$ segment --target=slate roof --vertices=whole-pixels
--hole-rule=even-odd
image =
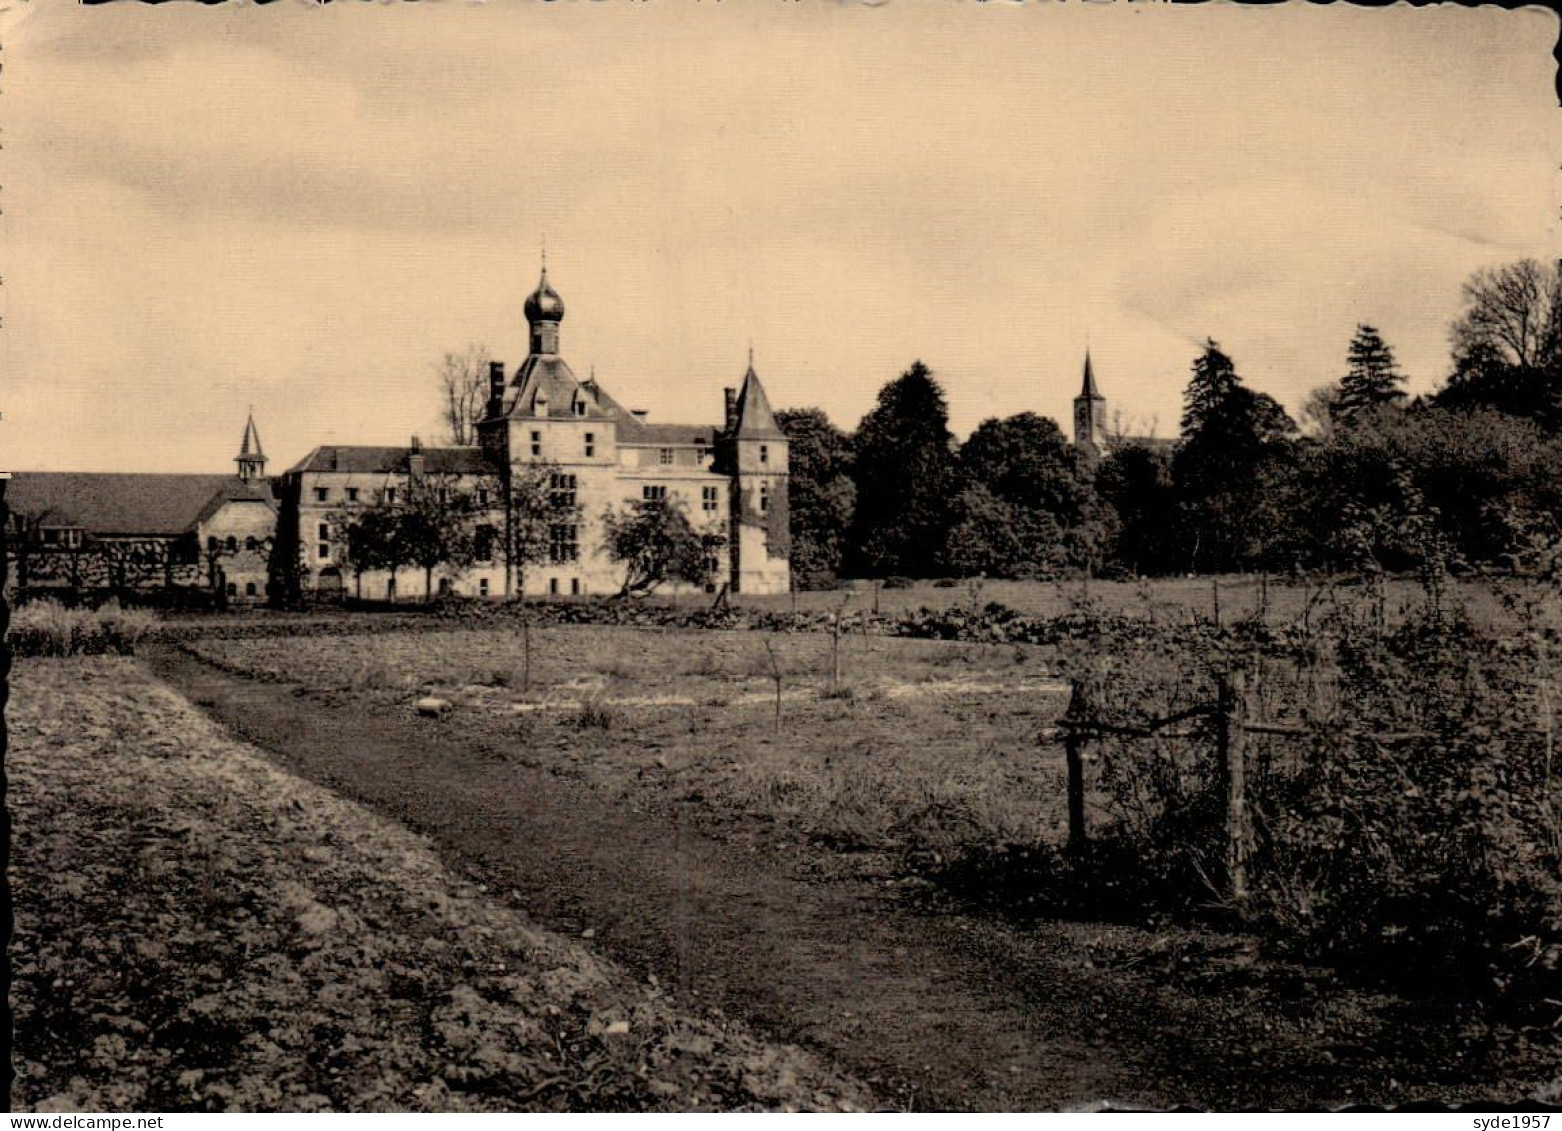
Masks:
[[[736,436],[741,439],[786,439],[784,434],[777,423],[767,397],[751,362],[737,399],[736,410]]]
[[[233,475],[136,473],[18,472],[12,477],[6,499],[14,513],[43,518],[46,526],[78,527],[97,535],[176,536],[190,532],[230,501],[256,502],[274,508],[269,486],[244,483]]]
[[[288,472],[340,472],[370,474],[404,474],[408,473],[411,450],[408,446],[387,446],[328,445],[315,448]],[[425,471],[431,474],[487,474],[493,471],[492,465],[479,447],[422,448]]]
[[[713,446],[719,430],[711,425],[668,423],[646,423],[630,416],[633,427],[621,433],[620,443],[631,446]]]

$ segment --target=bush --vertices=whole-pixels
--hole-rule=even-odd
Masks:
[[[914,581],[910,578],[896,575],[885,578],[882,583],[882,588],[887,590],[896,589],[909,589],[913,587]]]
[[[137,643],[152,631],[156,623],[152,615],[144,611],[121,609],[115,601],[96,609],[71,609],[51,600],[33,600],[16,611],[11,622],[8,642],[17,657],[35,657],[108,654],[133,655]]]
[[[1562,824],[1554,753],[1557,635],[1541,630],[1506,639],[1433,601],[1392,630],[1367,607],[1336,607],[1317,632],[1263,632],[1256,626],[1102,626],[1061,649],[1068,677],[1087,686],[1092,707],[1103,722],[1134,725],[1214,701],[1216,673],[1234,665],[1250,672],[1251,711],[1267,720],[1299,724],[1309,738],[1248,736],[1248,790],[1255,835],[1247,906],[1230,905],[1225,872],[1224,786],[1209,718],[1179,724],[1180,737],[1095,740],[1093,791],[1106,818],[1092,832],[1091,858],[1072,861],[1068,883],[1040,875],[1053,892],[1086,889],[1105,858],[1134,878],[1119,892],[1146,911],[1205,917],[1240,912],[1285,952],[1350,969],[1422,994],[1432,989],[1453,1000],[1494,1002],[1525,1012],[1562,998]]]

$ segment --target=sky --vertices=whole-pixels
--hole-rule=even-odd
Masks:
[[[0,99],[0,470],[230,470],[250,406],[276,473],[322,443],[434,442],[441,432],[434,362],[475,343],[514,367],[527,349],[522,303],[537,283],[542,248],[567,309],[560,352],[626,404],[662,421],[718,422],[722,387],[740,382],[749,351],[776,407],[818,406],[849,431],[912,360],[925,360],[944,386],[957,436],[988,418],[1032,410],[1067,422],[1087,346],[1109,407],[1132,431],[1174,436],[1190,364],[1206,337],[1217,338],[1247,381],[1296,410],[1309,390],[1338,377],[1357,322],[1378,326],[1418,392],[1441,383],[1462,281],[1478,267],[1557,254],[1559,120],[1552,57],[1558,18],[1539,9],[970,2],[966,0],[580,0],[401,4],[284,0],[268,6],[10,4],[0,15],[4,84]]]

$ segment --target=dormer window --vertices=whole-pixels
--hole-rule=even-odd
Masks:
[[[575,414],[580,417],[585,417],[587,413],[587,405],[585,399],[580,399],[575,402]]]

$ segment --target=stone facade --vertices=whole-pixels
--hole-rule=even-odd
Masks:
[[[493,362],[484,417],[476,424],[478,446],[465,448],[378,448],[337,446],[317,448],[286,474],[292,480],[283,497],[296,497],[307,588],[317,592],[345,589],[371,599],[422,594],[426,586],[471,597],[604,595],[620,591],[624,571],[606,553],[604,517],[637,502],[658,497],[679,507],[698,531],[722,535],[715,576],[737,593],[778,593],[790,589],[786,519],[788,447],[751,361],[740,388],[726,390],[726,415],[721,425],[652,423],[615,400],[592,376],[581,381],[559,351],[564,304],[544,273],[525,305],[530,349],[512,375]],[[408,570],[354,573],[343,568],[342,521],[357,507],[404,495],[417,478],[493,502],[481,520],[495,553],[461,572]],[[514,478],[539,467],[575,505],[575,519],[551,529],[546,560],[508,569],[503,556],[507,518],[503,505]]]

